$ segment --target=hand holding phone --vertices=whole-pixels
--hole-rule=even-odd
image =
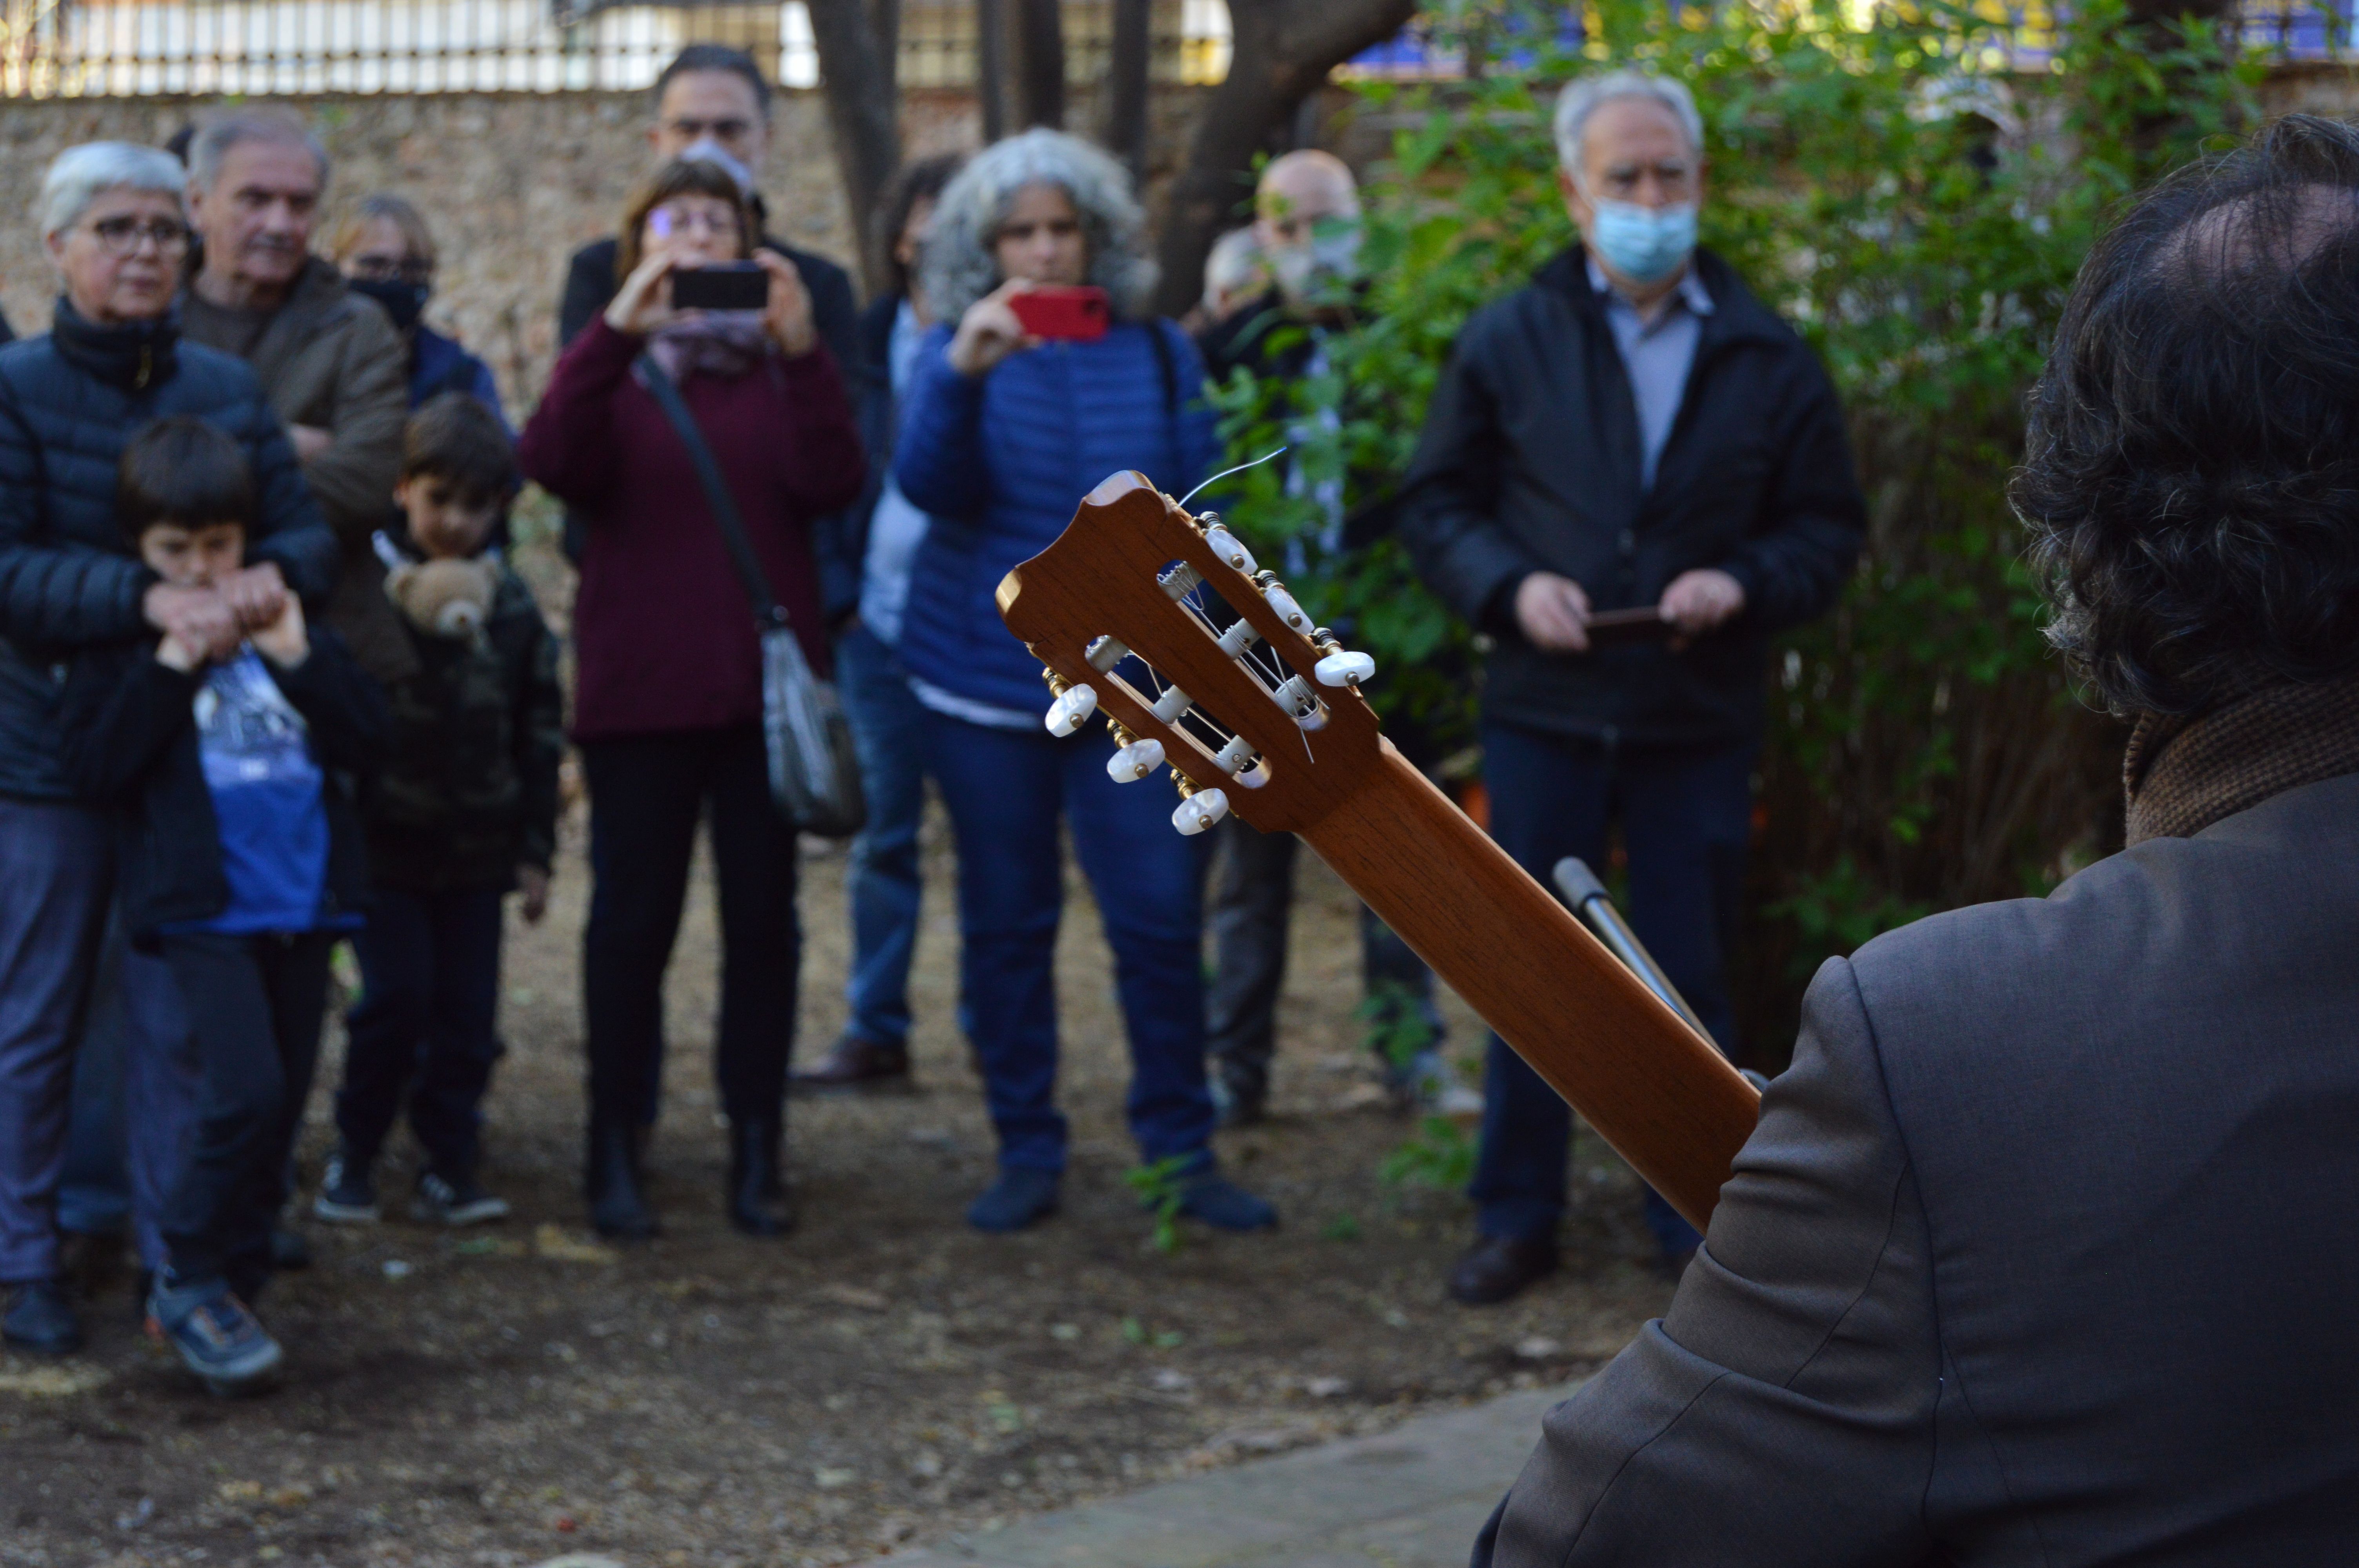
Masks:
[[[675,268],[670,275],[672,308],[676,310],[764,311],[769,304],[769,274],[758,264],[747,261],[690,268]]]

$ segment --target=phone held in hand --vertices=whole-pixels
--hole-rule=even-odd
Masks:
[[[1034,337],[1055,341],[1094,341],[1103,337],[1111,325],[1110,303],[1105,290],[1098,287],[1041,287],[1007,297],[1008,304],[1024,330]]]
[[[759,265],[748,261],[675,270],[670,274],[672,307],[679,310],[761,311],[768,304],[768,275]]]
[[[1592,650],[1659,643],[1669,641],[1679,630],[1674,623],[1663,618],[1654,607],[1593,612],[1585,625]]]

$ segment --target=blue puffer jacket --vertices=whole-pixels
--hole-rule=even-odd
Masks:
[[[1169,322],[1120,324],[1094,343],[1059,341],[1011,356],[981,379],[961,375],[946,361],[951,327],[938,325],[925,341],[903,412],[894,472],[905,496],[935,519],[914,564],[899,653],[912,676],[970,700],[1019,711],[1046,707],[1038,664],[1001,622],[993,595],[1006,571],[1050,544],[1071,521],[1080,500],[1114,471],[1137,470],[1176,498],[1204,478],[1217,451],[1213,416],[1201,397],[1202,364],[1189,338]],[[1160,334],[1168,353],[1158,354],[1149,331]]]
[[[132,555],[116,524],[114,503],[118,458],[131,432],[153,419],[179,414],[203,417],[236,438],[248,453],[255,481],[260,520],[248,545],[248,562],[275,561],[292,589],[316,603],[332,588],[339,560],[338,544],[314,505],[282,428],[252,371],[240,360],[179,340],[172,321],[113,328],[92,327],[60,299],[52,333],[0,349],[0,796],[48,801],[72,797],[60,760],[56,712],[67,655],[78,648],[135,637],[144,631],[143,597],[158,578]]]

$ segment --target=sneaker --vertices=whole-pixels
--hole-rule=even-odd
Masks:
[[[0,1292],[7,1296],[5,1318],[0,1318],[0,1340],[12,1347],[44,1356],[63,1357],[82,1348],[82,1328],[61,1281],[52,1278],[26,1281]]]
[[[1185,1181],[1180,1196],[1180,1214],[1223,1230],[1243,1232],[1273,1227],[1277,1224],[1277,1213],[1268,1202],[1208,1170]]]
[[[1214,1104],[1216,1129],[1227,1130],[1255,1125],[1266,1120],[1266,1096],[1261,1088],[1234,1081],[1216,1072],[1208,1077],[1208,1087]]]
[[[429,1170],[420,1174],[410,1211],[413,1218],[421,1222],[457,1227],[506,1218],[511,1207],[506,1200],[490,1194],[470,1178],[449,1179]]]
[[[235,1395],[255,1388],[280,1366],[284,1352],[220,1277],[179,1283],[167,1271],[160,1275],[148,1298],[147,1331],[177,1350],[185,1365],[217,1395]]]
[[[1018,1231],[1058,1211],[1060,1178],[1056,1173],[1029,1167],[1005,1168],[994,1184],[975,1200],[968,1211],[968,1222],[975,1228],[995,1234]]]
[[[314,1217],[327,1222],[353,1224],[375,1223],[381,1219],[381,1210],[369,1165],[353,1160],[340,1147],[327,1159],[322,1183],[312,1206]]]
[[[1392,1079],[1391,1087],[1403,1109],[1428,1116],[1440,1115],[1460,1123],[1480,1120],[1484,1104],[1481,1093],[1461,1083],[1439,1050],[1430,1049],[1418,1052]]]

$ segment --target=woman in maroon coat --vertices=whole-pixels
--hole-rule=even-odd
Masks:
[[[815,669],[828,668],[810,520],[852,503],[866,475],[860,440],[838,367],[815,334],[809,297],[790,264],[751,246],[756,231],[733,176],[715,162],[671,162],[635,196],[621,230],[619,293],[561,357],[518,446],[523,470],[589,521],[573,625],[578,670],[574,728],[591,793],[592,895],[584,960],[591,1111],[587,1179],[592,1222],[606,1236],[640,1238],[657,1228],[641,1190],[637,1157],[657,1114],[662,1059],[662,977],[679,925],[698,816],[709,809],[724,948],[715,1074],[732,1132],[729,1217],[748,1234],[778,1235],[792,1223],[778,1174],[785,1080],[796,1010],[799,936],[794,904],[796,834],[768,796],[758,644],[751,606],[682,441],[646,387],[642,355],[669,371],[725,476],[754,547]],[[669,305],[671,272],[748,257],[769,276],[766,310],[677,313]]]

